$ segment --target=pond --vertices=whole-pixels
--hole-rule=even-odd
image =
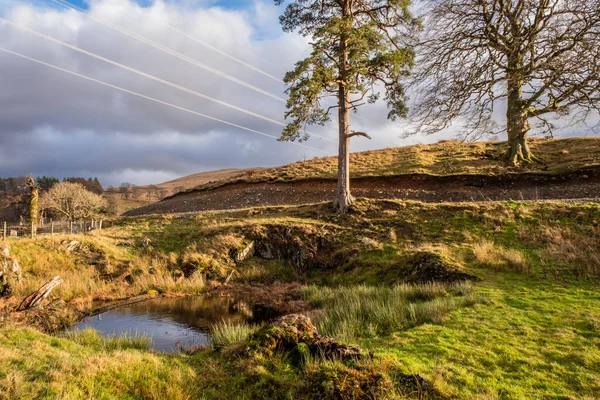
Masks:
[[[214,324],[222,321],[239,322],[252,319],[252,308],[247,302],[224,297],[206,297],[197,296],[177,298],[157,298],[122,306],[86,319],[72,326],[68,331],[82,330],[91,328],[104,335],[110,336],[127,335],[143,335],[152,338],[151,347],[157,351],[173,353],[199,346],[210,345],[210,338],[209,329]]]

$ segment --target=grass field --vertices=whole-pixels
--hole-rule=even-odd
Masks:
[[[360,370],[381,370],[390,386],[382,389],[380,398],[410,398],[394,382],[396,371],[422,374],[443,398],[478,399],[591,399],[600,397],[600,259],[599,238],[600,206],[594,204],[530,203],[517,202],[438,205],[411,202],[359,200],[356,213],[340,219],[325,204],[299,207],[279,207],[188,216],[149,217],[123,220],[118,226],[81,238],[82,250],[68,253],[57,238],[10,241],[12,252],[20,259],[27,278],[15,291],[21,296],[58,273],[66,282],[54,293],[74,307],[85,310],[93,299],[123,298],[146,293],[202,293],[206,279],[223,280],[235,269],[233,281],[262,282],[301,280],[305,300],[320,310],[313,319],[321,332],[372,351],[380,358]],[[298,369],[283,354],[244,356],[236,352],[240,342],[257,328],[222,325],[218,334],[220,351],[178,356],[159,355],[146,349],[143,338],[125,338],[108,343],[89,331],[81,336],[53,337],[15,323],[4,317],[0,331],[0,398],[312,398],[310,387],[325,387],[339,376],[353,376],[343,365],[312,360]],[[253,259],[236,265],[230,251],[244,249],[250,237],[278,237],[286,243],[310,245],[316,237],[325,237],[327,244],[319,255],[328,266],[299,272],[287,261]],[[457,269],[482,279],[464,286],[426,285],[411,287],[398,283],[420,254],[434,254]],[[130,285],[101,279],[99,270],[116,275],[131,274]]]

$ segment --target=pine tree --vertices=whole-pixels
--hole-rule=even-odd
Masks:
[[[338,183],[335,204],[341,213],[345,213],[354,202],[350,192],[349,169],[349,153],[350,139],[356,136],[371,137],[363,132],[355,132],[350,129],[350,113],[366,103],[374,103],[379,99],[381,90],[385,91],[385,99],[389,108],[388,118],[405,117],[407,112],[406,95],[400,80],[408,76],[414,60],[413,42],[415,33],[420,27],[420,21],[412,16],[409,10],[410,0],[296,0],[289,4],[280,19],[284,32],[298,31],[302,35],[311,38],[312,52],[309,57],[296,63],[295,69],[286,74],[284,82],[289,85],[286,118],[292,119],[283,132],[280,140],[305,141],[309,136],[304,127],[315,124],[323,125],[330,120],[330,112],[338,108]],[[321,102],[328,96],[337,96],[337,105],[327,107]],[[281,5],[285,0],[275,0],[276,4]]]

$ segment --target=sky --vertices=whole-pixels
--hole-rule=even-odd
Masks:
[[[180,90],[52,42],[0,21],[0,47],[172,105],[276,137],[280,136],[285,110],[285,85],[190,39],[194,38],[279,79],[309,52],[308,40],[296,34],[282,32],[277,18],[283,9],[270,0],[69,0],[97,19],[126,29],[184,55],[190,63],[145,44],[72,10],[60,6],[49,0],[1,0],[0,17],[184,89]],[[104,186],[117,186],[124,181],[140,185],[162,182],[193,173],[227,168],[264,167],[281,165],[318,156],[336,155],[336,122],[310,130],[314,135],[305,144],[308,148],[284,142],[127,93],[0,51],[0,176],[34,175],[98,177]],[[370,133],[374,140],[358,138],[351,143],[353,151],[432,142],[452,136],[453,132],[430,136],[414,136],[404,140],[405,122],[387,122],[385,104],[380,103],[363,107],[351,120],[351,129]],[[193,64],[199,63],[259,89],[253,90]],[[190,92],[200,93],[239,108],[233,109],[197,96]],[[179,33],[164,24],[177,28]],[[256,114],[271,120],[259,119]]]

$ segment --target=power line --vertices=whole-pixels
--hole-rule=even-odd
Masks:
[[[63,0],[48,0],[64,7],[70,8],[83,15],[97,22],[120,32],[132,38],[155,48],[189,63],[203,69],[250,89],[262,94],[268,96],[281,102],[287,102],[284,98],[280,97],[258,87],[210,66],[151,40],[144,36],[130,31],[123,27],[103,20],[93,16],[83,9]]]
[[[284,83],[282,79],[275,76],[263,70],[228,53],[206,42],[188,34],[173,26],[159,20],[158,23],[195,42],[207,48],[232,60],[246,67],[271,79],[279,83]],[[80,12],[88,14],[84,9],[73,4],[66,0],[50,0],[53,1],[60,1],[63,6],[71,8]]]
[[[238,111],[264,120],[280,126],[285,126],[285,124],[281,122],[228,103],[195,91],[151,75],[117,62],[80,48],[21,25],[17,24],[12,21],[0,17],[0,20],[15,28],[25,31],[42,38],[99,60],[144,77],[199,97],[216,103]]]
[[[166,53],[171,55],[230,80],[282,102],[287,102],[284,98],[275,95],[246,82],[225,73],[200,62],[174,50],[159,44],[146,37],[128,30],[119,25],[97,18],[84,9],[73,4],[66,0],[47,0],[54,3],[73,10],[97,22],[122,33]],[[158,23],[193,41],[206,47],[244,66],[270,78],[280,83],[284,84],[283,80],[265,71],[227,53],[195,37],[188,34],[173,26],[159,20]],[[373,123],[363,116],[354,115],[357,120],[370,124]],[[311,134],[319,138],[323,138],[322,136]],[[325,139],[332,141],[332,139]]]
[[[189,113],[228,125],[274,139],[278,139],[278,137],[234,123],[210,116],[182,107],[148,96],[96,79],[77,72],[73,71],[45,62],[38,59],[21,54],[2,47],[0,47],[0,51],[34,62],[77,77],[130,94],[135,96],[180,110]],[[320,153],[327,154],[325,151],[305,145],[301,143],[293,142],[288,142],[291,144],[315,151]]]
[[[283,80],[263,70],[233,56],[213,46],[170,25],[166,23],[159,21],[160,24],[178,33],[183,36],[216,52],[252,70],[270,78],[271,79],[283,84],[285,84]]]
[[[80,48],[37,31],[18,24],[12,21],[0,17],[0,21],[4,22],[10,26],[27,32],[62,46],[97,59],[125,70],[174,88],[201,98],[224,106],[280,126],[285,127],[285,123],[276,120],[237,106],[231,104],[171,82],[146,73],[136,69],[117,62]],[[333,140],[319,135],[314,134],[312,135],[326,141],[334,142]]]

